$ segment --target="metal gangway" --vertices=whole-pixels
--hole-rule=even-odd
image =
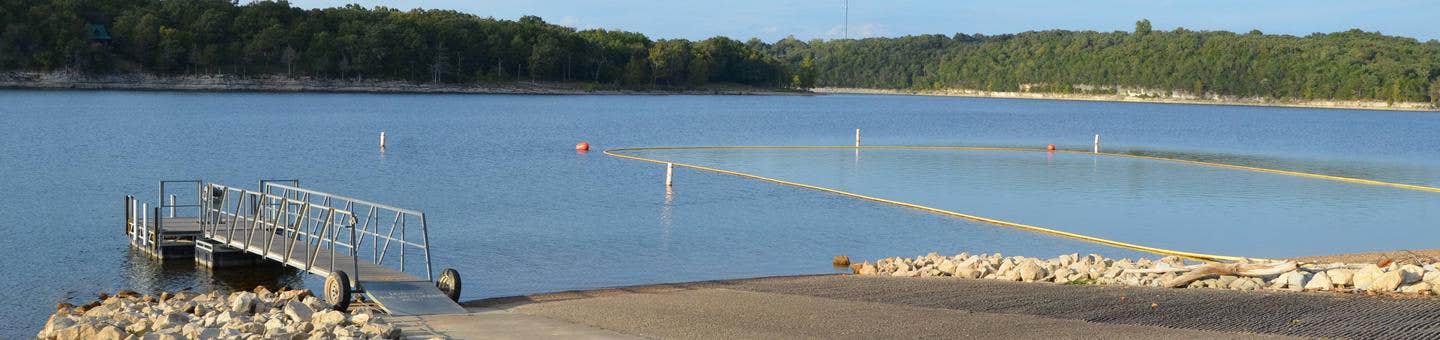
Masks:
[[[458,271],[447,268],[436,275],[431,262],[427,220],[423,212],[302,188],[295,180],[262,180],[256,191],[202,181],[161,181],[159,198],[165,199],[174,184],[193,184],[193,193],[181,193],[195,199],[194,204],[176,204],[176,194],[171,194],[151,211],[137,207],[134,196],[127,196],[126,229],[132,244],[159,258],[172,258],[190,242],[195,258],[220,271],[227,268],[213,265],[226,260],[226,252],[279,263],[325,278],[323,298],[338,309],[344,309],[357,300],[373,303],[392,315],[418,315],[464,313],[464,309],[457,304],[461,287]]]

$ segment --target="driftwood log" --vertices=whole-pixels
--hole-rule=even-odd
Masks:
[[[1228,263],[1215,263],[1178,267],[1164,267],[1147,269],[1125,270],[1125,273],[1185,273],[1164,283],[1164,287],[1175,288],[1184,287],[1195,281],[1218,277],[1224,275],[1248,277],[1258,277],[1273,276],[1298,269],[1298,263],[1291,261],[1259,263],[1240,262]]]

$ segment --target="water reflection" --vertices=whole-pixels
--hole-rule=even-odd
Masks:
[[[270,261],[262,261],[263,264],[253,266],[212,270],[199,265],[188,259],[173,259],[162,263],[152,259],[142,252],[127,248],[122,250],[121,277],[126,280],[124,288],[147,294],[157,294],[163,291],[193,291],[200,292],[219,291],[223,293],[252,290],[258,286],[263,286],[272,290],[305,288],[305,272]],[[65,298],[88,298],[92,292],[69,292]]]

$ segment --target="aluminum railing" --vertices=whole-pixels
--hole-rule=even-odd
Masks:
[[[202,209],[201,230],[207,238],[224,241],[233,247],[262,254],[268,258],[309,271],[316,268],[329,272],[346,269],[352,281],[360,282],[359,260],[355,215],[351,211],[238,188],[210,183],[205,186],[200,197]],[[338,268],[337,255],[349,256],[352,260],[348,268]],[[329,263],[319,262],[322,252],[329,252]]]
[[[201,216],[203,209],[200,202],[203,198],[203,194],[201,190],[204,184],[203,180],[165,180],[159,182],[156,204],[170,219],[179,215],[187,215],[184,217],[197,217]],[[171,190],[171,186],[178,184],[189,184],[188,189],[189,193],[181,192],[187,196],[194,197],[193,204],[181,204],[177,202],[178,195]],[[187,214],[177,214],[177,208],[194,208],[195,215],[191,216]],[[161,218],[158,214],[155,218]]]
[[[125,234],[129,239],[131,243],[146,249],[157,250],[161,239],[161,230],[157,230],[159,226],[157,215],[162,210],[158,207],[154,207],[153,214],[147,204],[141,203],[133,196],[125,196]]]
[[[357,248],[364,249],[368,238],[369,252],[360,252],[360,257],[366,257],[377,265],[385,266],[387,259],[393,259],[398,255],[398,261],[391,260],[392,264],[398,265],[401,272],[406,272],[408,259],[406,253],[416,251],[422,253],[426,280],[435,281],[429,248],[428,231],[428,223],[423,212],[302,188],[297,185],[280,184],[285,181],[264,181],[261,188],[264,195],[277,196],[292,202],[302,202],[309,205],[337,208],[355,213],[359,225],[354,229],[358,237],[356,241]],[[411,229],[418,225],[418,231]]]

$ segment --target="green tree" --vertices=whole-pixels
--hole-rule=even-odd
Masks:
[[[1142,19],[1135,23],[1134,33],[1137,35],[1149,35],[1152,31],[1152,27],[1151,22],[1147,19]]]
[[[801,62],[792,78],[792,86],[799,89],[809,89],[814,87],[815,74],[814,65],[811,57],[806,56]]]
[[[644,57],[636,56],[629,59],[624,68],[622,83],[631,86],[636,86],[651,83],[650,70],[648,60]]]
[[[1440,108],[1440,77],[1436,77],[1431,83],[1429,87],[1429,97],[1431,102],[1434,107]]]
[[[528,59],[529,67],[529,71],[532,78],[549,79],[553,78],[561,69],[562,55],[564,52],[558,40],[553,37],[547,36],[540,36],[533,45],[532,50]]]
[[[682,39],[659,40],[649,49],[649,58],[651,69],[652,83],[662,83],[668,86],[685,83],[690,56],[690,41]]]

